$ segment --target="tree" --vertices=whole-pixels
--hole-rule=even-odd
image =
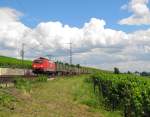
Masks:
[[[114,68],[114,72],[115,74],[119,74],[120,73],[119,68],[115,67]]]
[[[150,76],[150,73],[148,72],[143,71],[143,72],[139,74],[142,76]]]
[[[131,74],[133,72],[128,71],[127,74]]]
[[[80,68],[80,64],[77,64],[76,67],[79,68]]]

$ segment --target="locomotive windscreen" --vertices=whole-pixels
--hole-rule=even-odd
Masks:
[[[42,61],[40,60],[35,60],[34,63],[42,63]]]

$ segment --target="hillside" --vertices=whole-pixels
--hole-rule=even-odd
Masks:
[[[23,65],[22,60],[10,57],[0,56],[0,67],[4,67],[15,68],[31,68],[31,64],[32,62],[28,60],[24,60],[24,64]]]

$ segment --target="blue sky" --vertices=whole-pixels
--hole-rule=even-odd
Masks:
[[[65,24],[72,26],[82,27],[83,26],[85,22],[87,22],[93,17],[100,19],[104,19],[107,23],[106,27],[118,30],[122,30],[126,32],[132,32],[135,30],[142,29],[146,29],[149,27],[147,26],[123,26],[118,24],[117,22],[121,19],[125,17],[128,17],[131,13],[121,10],[121,6],[129,2],[129,0],[0,0],[0,5],[1,7],[5,6],[13,8],[25,14],[22,18],[22,22],[26,25],[30,27],[34,27],[40,22],[55,21],[59,21]]]
[[[122,71],[133,70],[131,71],[138,70],[138,71],[149,70],[150,72],[150,64],[149,60],[150,54],[150,0],[0,0],[0,55],[17,57],[18,59],[20,56],[20,52],[22,43],[26,44],[25,48],[29,51],[24,54],[27,59],[33,59],[40,56],[44,56],[48,54],[58,55],[57,59],[64,62],[68,62],[68,45],[63,43],[73,42],[73,63],[77,63],[82,64],[86,63],[90,66],[100,67],[99,68],[112,70],[114,66],[119,67]],[[24,15],[20,18],[19,12],[20,12]],[[33,44],[35,48],[33,50]]]

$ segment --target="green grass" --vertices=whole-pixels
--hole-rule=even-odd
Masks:
[[[31,66],[32,62],[28,60],[24,60],[24,64],[22,64],[22,60],[14,58],[2,56],[0,56],[0,67],[8,68],[6,67],[13,68],[31,68]]]
[[[26,92],[30,92],[32,87],[32,83],[31,85],[32,82],[26,79],[24,79],[21,77],[17,77],[14,82],[14,84],[15,88],[19,89],[26,93]]]
[[[102,99],[100,99],[97,95],[92,92],[94,92],[93,90],[93,86],[90,82],[89,84],[88,77],[84,78],[82,80],[80,79],[77,81],[80,82],[73,86],[73,88],[74,100],[79,103],[86,105],[90,107],[88,111],[93,112],[98,112],[102,114],[102,117],[121,117],[121,112],[117,111],[119,112],[115,111],[117,112],[106,111],[106,107],[105,109],[102,103]]]
[[[48,78],[47,76],[43,75],[39,75],[36,80],[35,82],[47,82]]]
[[[10,95],[14,96],[17,101],[14,101],[14,109],[12,110],[8,108],[1,105],[0,106],[0,117],[121,117],[121,115],[117,112],[109,112],[105,110],[104,109],[104,108],[98,105],[98,101],[92,90],[92,86],[90,83],[86,83],[85,80],[88,76],[76,76],[71,78],[67,77],[60,77],[55,80],[51,80],[47,82],[37,82],[32,84],[32,90],[27,94],[22,93],[20,89],[13,88],[9,89],[3,89],[10,93]]]
[[[13,101],[14,103],[15,99],[13,96],[6,92],[0,91],[0,105],[2,105],[2,106],[7,108],[12,109]]]

